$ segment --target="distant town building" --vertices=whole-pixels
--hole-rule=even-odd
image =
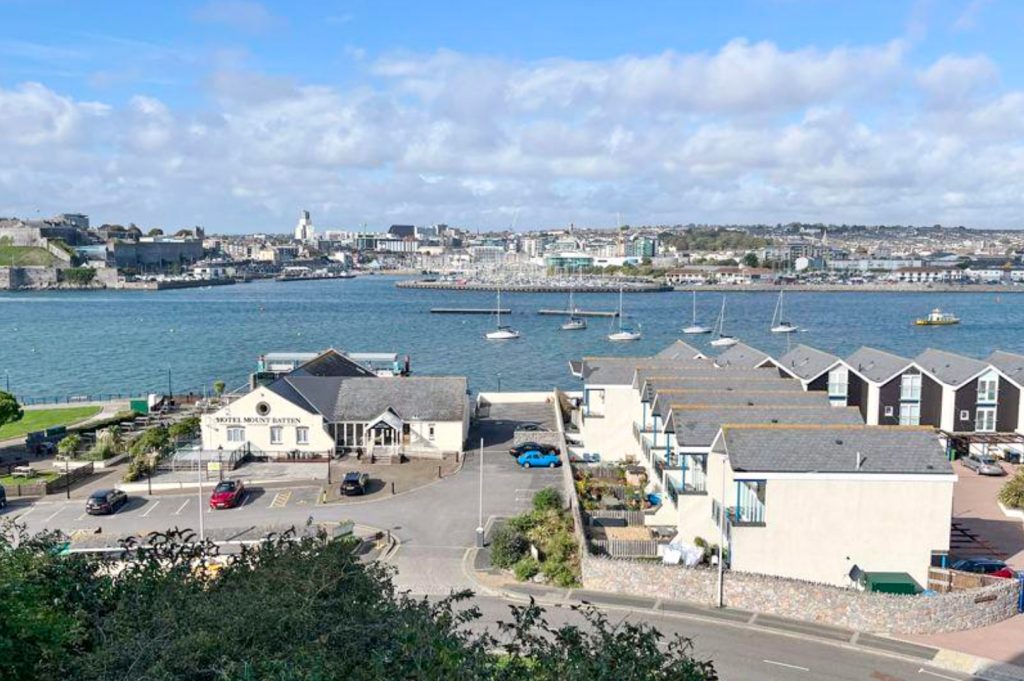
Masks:
[[[302,242],[311,242],[315,237],[315,229],[311,220],[310,213],[308,210],[303,210],[295,230],[295,240]]]

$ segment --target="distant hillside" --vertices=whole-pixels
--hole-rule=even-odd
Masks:
[[[13,266],[17,267],[40,266],[54,266],[56,258],[44,248],[30,247],[19,247],[0,244],[0,267],[6,267]]]

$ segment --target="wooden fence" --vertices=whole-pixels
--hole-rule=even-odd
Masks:
[[[658,543],[653,540],[631,540],[609,539],[602,540],[594,539],[589,542],[594,555],[604,555],[614,558],[636,558],[657,557],[657,551]]]
[[[593,511],[584,511],[583,516],[584,522],[589,526],[601,525],[610,526],[642,526],[646,523],[644,519],[645,515],[643,511],[639,510],[595,510]]]

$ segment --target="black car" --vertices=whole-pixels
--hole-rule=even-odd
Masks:
[[[990,575],[1000,577],[1011,578],[1016,574],[1013,570],[1007,566],[1004,561],[992,558],[972,558],[958,560],[951,565],[951,569],[967,572]]]
[[[366,493],[370,478],[368,474],[353,471],[346,473],[341,485],[340,490],[341,494],[346,496],[357,495],[362,495]]]
[[[128,501],[128,495],[122,491],[115,489],[96,490],[87,500],[86,505],[86,513],[90,515],[107,515],[115,513]]]
[[[542,444],[534,442],[526,442],[509,449],[510,456],[517,458],[530,451],[538,451],[542,453],[552,453],[558,456],[559,452],[558,447],[552,445]]]

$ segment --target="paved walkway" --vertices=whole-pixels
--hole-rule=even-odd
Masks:
[[[996,502],[998,492],[1010,476],[994,477],[982,476],[963,467],[958,461],[954,466],[959,479],[955,486],[953,515],[955,524],[965,529],[980,540],[975,547],[960,541],[950,548],[953,558],[959,557],[987,555],[995,553],[1000,555],[992,556],[1005,560],[1013,569],[1024,570],[1024,523],[1003,514]],[[1010,475],[1014,474],[1019,466],[1003,464]],[[1024,649],[1024,638],[1020,645]]]

